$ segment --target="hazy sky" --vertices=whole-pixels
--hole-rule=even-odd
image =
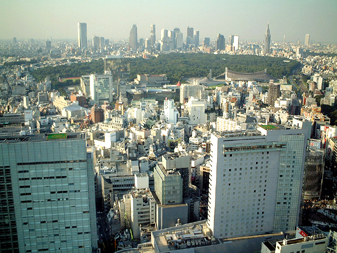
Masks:
[[[155,23],[157,40],[160,38],[160,30],[164,28],[172,31],[177,26],[183,32],[185,40],[187,25],[200,31],[200,38],[209,37],[214,40],[219,32],[224,35],[227,41],[229,34],[238,34],[241,41],[246,40],[262,41],[269,22],[272,41],[282,41],[285,34],[287,42],[298,41],[304,41],[305,34],[309,33],[313,42],[320,42],[337,43],[337,0],[118,0],[0,0],[0,39],[11,39],[16,36],[18,40],[27,38],[44,39],[50,38],[57,39],[77,39],[77,22],[87,22],[88,34],[88,39],[95,35],[111,39],[128,39],[130,30],[133,24],[137,24],[138,32],[138,38],[149,38],[150,25]]]

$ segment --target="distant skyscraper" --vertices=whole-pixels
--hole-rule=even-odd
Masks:
[[[181,48],[183,47],[183,33],[179,31],[180,32],[176,32],[176,48],[180,49]]]
[[[16,44],[17,42],[17,41],[16,37],[13,37],[13,44]]]
[[[78,47],[82,49],[85,48],[87,48],[87,24],[85,23],[78,23]]]
[[[230,35],[229,38],[228,44],[232,46],[233,46],[234,40],[234,35]]]
[[[161,40],[167,42],[168,38],[168,30],[166,29],[162,29],[161,32]]]
[[[211,135],[211,141],[212,145],[211,154],[212,159],[210,168],[209,185],[208,217],[207,222],[215,237],[235,237],[260,234],[272,231],[281,231],[294,230],[298,222],[300,207],[306,145],[305,131],[301,129],[280,130],[275,126],[258,127],[258,131],[216,133]]]
[[[156,41],[156,31],[155,26],[156,25],[152,24],[150,30],[150,41],[152,46],[154,46],[154,45]]]
[[[105,41],[104,37],[100,37],[99,40],[99,46],[102,50],[105,46]]]
[[[199,46],[199,32],[197,29],[194,33],[194,43],[196,47]]]
[[[138,49],[137,48],[137,26],[134,24],[132,27],[131,31],[130,32],[129,43],[129,47],[134,50]]]
[[[100,38],[98,36],[94,36],[92,41],[92,45],[94,50],[97,50],[99,47]]]
[[[270,49],[271,37],[269,27],[269,23],[268,25],[265,36],[264,54],[265,55],[270,53]]]
[[[187,27],[187,32],[186,41],[186,45],[192,44],[193,42],[194,28],[190,27]]]
[[[145,41],[145,49],[150,49],[152,44],[151,43],[151,38],[146,38]]]
[[[191,37],[192,39],[194,32],[194,28],[191,27],[187,27],[187,37]]]
[[[48,136],[40,135],[13,139],[5,142],[3,136],[0,145],[0,190],[1,195],[0,252],[88,252],[97,252],[97,238],[93,157],[93,153],[87,153],[85,140],[76,135],[57,134]]]
[[[46,41],[46,50],[49,51],[51,50],[51,41],[47,40],[49,41]]]
[[[234,35],[233,42],[232,47],[233,45],[234,51],[235,51],[239,49],[239,36],[238,35]]]
[[[305,46],[309,46],[310,44],[310,34],[306,34],[305,37]]]
[[[225,39],[223,35],[219,34],[218,34],[215,47],[217,47],[214,49],[219,50],[224,50],[225,48]]]
[[[210,38],[209,37],[205,37],[203,42],[204,46],[209,46],[210,44]]]

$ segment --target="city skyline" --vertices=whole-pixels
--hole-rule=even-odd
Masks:
[[[212,0],[208,5],[201,1],[189,1],[179,2],[175,0],[166,3],[149,0],[146,5],[137,1],[131,0],[121,3],[102,0],[94,4],[88,1],[59,1],[54,3],[38,0],[34,0],[29,2],[21,1],[4,2],[0,3],[1,9],[7,12],[0,16],[0,21],[3,25],[0,28],[1,39],[11,39],[15,36],[18,40],[31,38],[38,39],[75,39],[77,35],[76,28],[77,23],[87,23],[88,38],[92,38],[96,34],[115,40],[128,40],[131,25],[136,23],[138,30],[138,38],[150,38],[149,28],[153,23],[156,27],[156,33],[157,39],[161,29],[173,30],[177,26],[184,33],[188,26],[200,31],[200,38],[209,37],[214,41],[220,32],[226,37],[231,34],[238,34],[241,41],[263,41],[266,24],[272,26],[273,41],[282,41],[285,34],[288,42],[304,41],[305,34],[310,34],[312,42],[337,43],[337,35],[334,30],[337,18],[332,12],[337,9],[337,2],[329,0],[321,1],[309,1],[299,0],[295,2],[291,1],[250,1],[242,0],[235,2],[227,2]]]

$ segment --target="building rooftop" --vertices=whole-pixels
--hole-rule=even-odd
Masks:
[[[8,134],[1,134],[1,130],[0,132],[0,142],[15,142],[30,141],[34,142],[41,141],[50,141],[57,140],[59,141],[73,139],[84,139],[84,138],[83,134],[79,133],[73,133],[69,134],[65,133],[61,134],[43,134],[25,135],[27,134],[22,132],[18,135]]]
[[[266,130],[278,130],[279,128],[277,126],[268,124],[269,125],[261,125],[259,126]]]

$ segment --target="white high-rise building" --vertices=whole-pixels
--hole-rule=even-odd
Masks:
[[[310,44],[310,34],[306,34],[305,37],[305,46],[309,46]]]
[[[80,49],[87,48],[87,24],[85,23],[78,23],[78,47],[82,48]]]
[[[123,196],[123,200],[119,202],[119,209],[121,214],[120,218],[122,227],[131,226],[134,238],[140,238],[140,232],[141,226],[147,226],[145,225],[155,224],[156,210],[156,202],[150,190],[148,189],[136,189],[138,190],[133,190],[129,193]]]
[[[38,252],[42,251],[53,252],[93,252],[97,247],[97,237],[93,157],[93,153],[87,153],[86,142],[78,135],[52,134],[48,135],[24,136],[4,142],[3,136],[0,146],[0,165],[1,211],[2,221],[0,227],[0,252]]]
[[[167,42],[168,38],[168,30],[166,29],[162,29],[161,32],[161,40],[165,42]]]
[[[194,125],[202,124],[206,124],[207,122],[207,114],[205,113],[206,107],[206,101],[202,99],[196,99],[192,97],[191,97],[188,102],[186,106],[188,111],[189,117],[189,124]]]
[[[215,237],[234,237],[246,235],[262,234],[268,232],[294,230],[298,222],[299,215],[306,143],[306,140],[303,129],[295,129],[281,130],[271,125],[259,126],[257,131],[239,131],[218,133],[212,134],[211,139],[212,146],[211,151],[211,165],[209,181],[209,196],[207,225],[212,230]]]
[[[90,96],[93,102],[99,105],[103,104],[104,101],[109,101],[110,104],[112,101],[112,91],[113,93],[112,83],[113,79],[111,73],[108,72],[103,75],[93,74],[90,75],[90,85],[89,83],[90,89]]]
[[[239,36],[238,35],[234,35],[233,40],[233,45],[232,45],[234,49],[234,51],[238,50],[239,48]]]
[[[164,111],[165,119],[167,123],[171,123],[176,124],[178,120],[178,112],[176,108],[174,106],[174,100],[172,99],[166,100],[168,99],[164,100]]]

